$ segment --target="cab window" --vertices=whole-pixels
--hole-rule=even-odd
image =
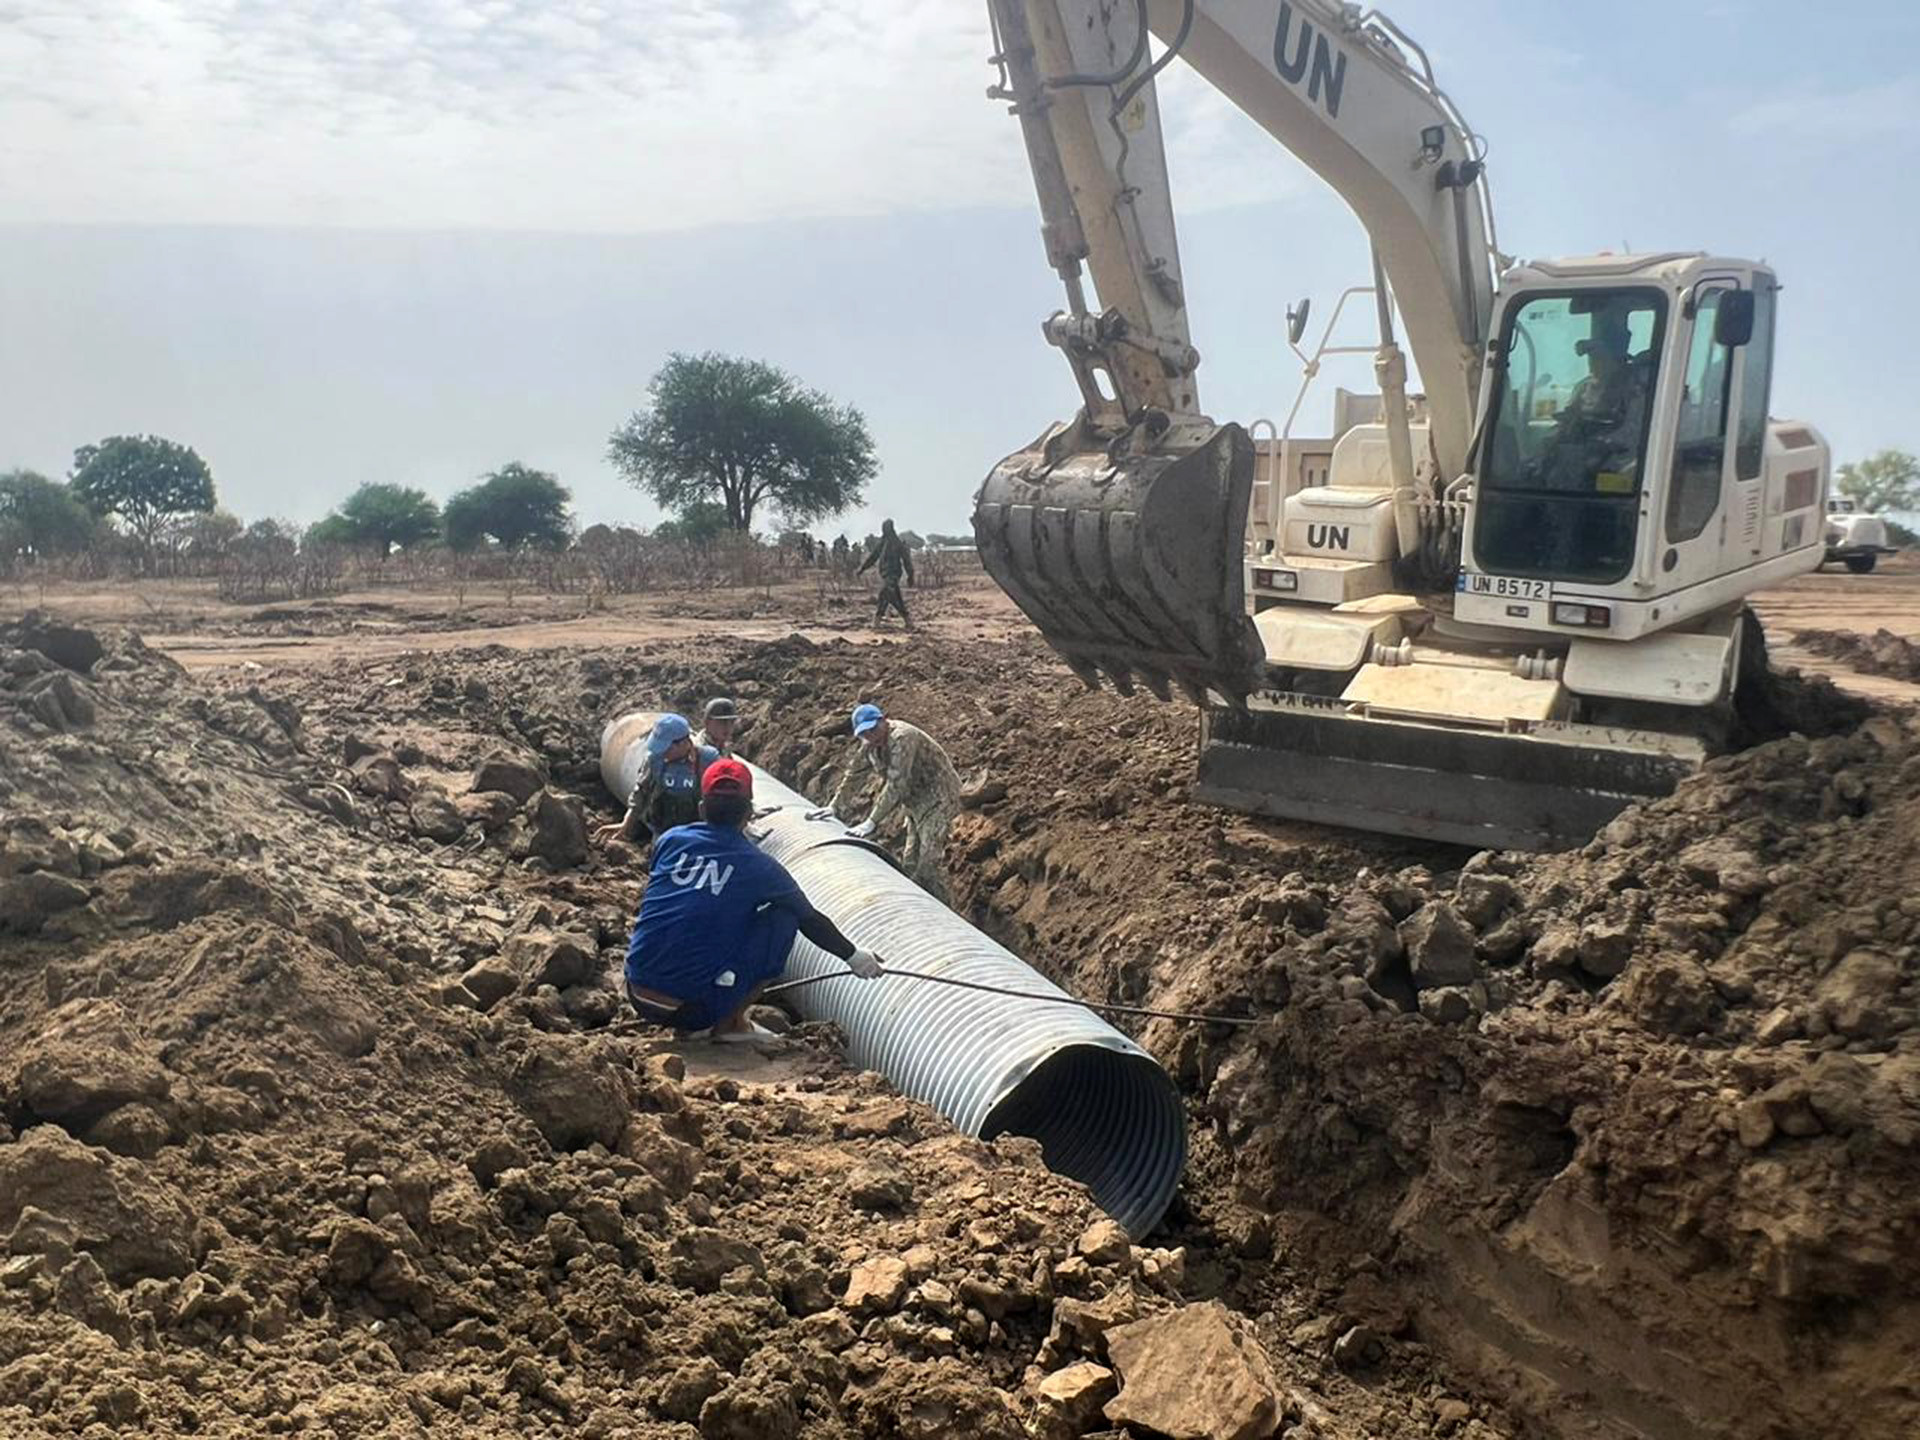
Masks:
[[[1477,567],[1486,572],[1605,584],[1622,578],[1632,566],[1647,438],[1665,319],[1665,298],[1656,290],[1625,288],[1534,295],[1508,310],[1499,343],[1502,362],[1494,369],[1491,419],[1481,463],[1473,546]]]
[[[1717,286],[1697,293],[1676,424],[1674,450],[1666,517],[1666,537],[1671,544],[1699,536],[1719,507],[1725,470],[1728,405],[1731,394],[1732,350],[1713,339],[1719,304],[1731,287]]]

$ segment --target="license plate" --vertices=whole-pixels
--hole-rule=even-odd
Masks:
[[[1503,598],[1546,600],[1549,595],[1549,585],[1542,580],[1464,573],[1457,580],[1457,589],[1465,593]]]

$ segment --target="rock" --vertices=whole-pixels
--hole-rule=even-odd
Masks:
[[[124,1347],[131,1341],[133,1332],[132,1320],[127,1307],[109,1283],[102,1268],[92,1255],[83,1253],[71,1259],[61,1271],[56,1282],[54,1300],[57,1308],[95,1330],[107,1335]]]
[[[1468,988],[1459,986],[1422,989],[1418,996],[1419,1013],[1437,1024],[1455,1025],[1465,1023],[1476,1013]]]
[[[1626,917],[1598,917],[1588,920],[1581,930],[1576,949],[1576,957],[1580,969],[1598,979],[1611,979],[1623,973],[1632,959],[1639,927],[1636,921]]]
[[[1117,1387],[1113,1371],[1103,1365],[1081,1360],[1047,1376],[1035,1388],[1035,1409],[1028,1426],[1028,1433],[1035,1440],[1073,1440],[1083,1434],[1102,1413],[1103,1407],[1116,1395]]]
[[[755,1246],[716,1229],[695,1228],[676,1235],[669,1249],[668,1270],[675,1284],[705,1294],[718,1291],[723,1277],[744,1266],[762,1275],[767,1269],[762,1254]]]
[[[88,886],[78,880],[47,871],[35,871],[0,880],[0,932],[9,931],[24,934],[37,933],[53,916],[87,903],[92,896]]]
[[[471,994],[479,1010],[487,1010],[520,988],[522,980],[521,973],[500,956],[491,956],[470,967],[460,978],[462,985]]]
[[[512,1073],[511,1092],[555,1150],[574,1150],[596,1143],[613,1148],[627,1125],[629,1110],[628,1094],[612,1064],[587,1047],[610,1042],[604,1040],[588,1042],[535,1035]]]
[[[128,1022],[126,1011],[117,1001],[85,996],[57,1007],[19,1056],[16,1085],[21,1102],[35,1117],[58,1122],[79,1133],[107,1112],[130,1102],[166,1098],[170,1089],[168,1074]]]
[[[26,1205],[21,1211],[6,1244],[6,1253],[13,1255],[45,1255],[57,1264],[64,1264],[71,1256],[79,1241],[79,1232],[72,1224],[33,1205]]]
[[[90,688],[65,672],[57,672],[31,681],[24,693],[27,709],[52,730],[66,732],[91,726],[97,718],[97,707]]]
[[[1869,1095],[1874,1076],[1867,1064],[1841,1051],[1821,1054],[1809,1069],[1806,1080],[1807,1102],[1827,1132],[1846,1134],[1870,1125]]]
[[[12,1231],[29,1206],[42,1211],[73,1227],[109,1277],[122,1284],[146,1276],[183,1276],[193,1268],[192,1242],[197,1219],[169,1187],[143,1174],[142,1167],[81,1143],[55,1126],[30,1128],[15,1144],[0,1146],[0,1229]]]
[[[520,977],[524,988],[531,990],[546,984],[562,990],[598,979],[600,966],[596,945],[591,937],[539,928],[534,928],[509,937],[502,949],[501,958]]]
[[[1106,1337],[1109,1332],[1139,1318],[1139,1299],[1129,1279],[1098,1300],[1088,1301],[1066,1298],[1055,1301],[1051,1326],[1041,1351],[1041,1364],[1054,1364],[1075,1354],[1103,1360],[1107,1358]]]
[[[1487,930],[1520,905],[1521,897],[1517,885],[1508,877],[1492,871],[1481,869],[1465,871],[1457,882],[1454,903],[1460,915],[1476,930]]]
[[[845,1403],[850,1434],[888,1440],[1020,1440],[1022,1432],[1007,1397],[984,1379],[981,1366],[949,1358],[926,1363],[897,1363],[886,1367],[869,1387],[849,1387]]]
[[[1110,1421],[1177,1440],[1264,1440],[1279,1427],[1280,1406],[1270,1365],[1259,1346],[1218,1301],[1190,1305],[1115,1328],[1106,1335],[1108,1353],[1121,1382],[1119,1392],[1103,1411]]]
[[[1132,1252],[1130,1238],[1124,1228],[1110,1218],[1093,1222],[1078,1238],[1075,1247],[1077,1253],[1094,1266],[1110,1266],[1127,1263]]]
[[[1620,983],[1617,1002],[1648,1029],[1685,1038],[1718,1030],[1724,1011],[1723,1002],[1702,962],[1688,955],[1669,951],[1653,955],[1634,967]]]
[[[1474,936],[1456,909],[1446,901],[1433,901],[1423,906],[1399,927],[1399,936],[1405,948],[1416,989],[1467,985],[1477,978]]]
[[[441,791],[423,788],[412,800],[409,812],[411,822],[415,832],[440,843],[450,843],[459,839],[465,834],[466,822],[453,800]]]
[[[906,1263],[897,1256],[879,1256],[854,1266],[841,1306],[856,1314],[890,1314],[899,1309],[909,1291],[910,1277]]]
[[[583,1029],[599,1029],[611,1023],[621,1013],[622,1001],[615,991],[603,985],[589,983],[568,988],[561,993],[562,1006],[567,1016]]]
[[[1554,921],[1546,926],[1533,942],[1529,954],[1529,969],[1534,976],[1543,980],[1571,978],[1579,968],[1580,931],[1575,926],[1563,921]]]
[[[1435,1401],[1433,1408],[1436,1434],[1448,1435],[1472,1419],[1472,1407],[1463,1401],[1450,1397]]]
[[[1807,1138],[1821,1133],[1822,1126],[1810,1103],[1810,1089],[1805,1076],[1789,1076],[1761,1093],[1755,1100],[1765,1109],[1777,1132],[1793,1138]]]
[[[173,1127],[159,1111],[147,1104],[135,1102],[119,1106],[107,1114],[87,1131],[86,1139],[119,1155],[150,1160],[173,1138]]]
[[[654,1409],[662,1419],[685,1422],[696,1421],[705,1402],[726,1386],[728,1376],[710,1356],[700,1356],[677,1367],[661,1383],[654,1400]]]
[[[354,788],[360,792],[381,801],[404,802],[412,792],[412,785],[396,759],[389,754],[362,757],[350,766]]]
[[[1723,837],[1715,837],[1688,847],[1678,858],[1681,869],[1692,879],[1738,897],[1748,897],[1760,894],[1768,888],[1765,868],[1750,851]]]
[[[543,790],[524,806],[516,827],[511,849],[517,858],[538,858],[556,867],[578,865],[587,857],[587,832],[584,808],[577,798]]]
[[[1902,982],[1901,966],[1893,957],[1878,950],[1863,948],[1849,951],[1815,989],[1815,999],[1831,1030],[1852,1039],[1873,1039],[1889,1032],[1890,1004]]]
[[[484,758],[474,772],[469,787],[471,792],[502,792],[511,796],[516,805],[524,804],[547,784],[547,776],[544,766],[503,751],[496,751]]]
[[[1385,1357],[1385,1343],[1377,1333],[1366,1325],[1356,1325],[1347,1329],[1336,1339],[1331,1352],[1335,1364],[1345,1370],[1365,1369],[1378,1365]]]
[[[1804,1034],[1804,1023],[1799,1013],[1791,1007],[1781,1005],[1769,1012],[1755,1029],[1755,1038],[1758,1043],[1766,1045],[1778,1045]]]
[[[743,1374],[708,1400],[701,1409],[698,1423],[701,1440],[796,1440],[800,1433],[799,1398],[792,1383],[769,1383],[765,1374]]]
[[[1009,792],[1008,787],[1004,780],[982,778],[976,783],[964,789],[961,795],[961,806],[967,809],[975,809],[1005,801]]]
[[[1752,1097],[1742,1102],[1735,1109],[1736,1134],[1742,1145],[1753,1150],[1764,1148],[1772,1139],[1775,1133],[1775,1126],[1769,1106],[1761,1097]]]
[[[455,803],[456,810],[463,822],[478,824],[485,833],[490,835],[509,825],[517,813],[521,802],[508,793],[496,790],[474,792],[458,797]]]
[[[848,1200],[858,1209],[875,1212],[898,1212],[906,1209],[913,1197],[912,1183],[905,1173],[896,1166],[881,1159],[867,1161],[856,1168],[849,1177]]]
[[[20,620],[0,631],[0,635],[8,644],[36,652],[68,670],[83,674],[90,673],[94,665],[105,656],[105,648],[97,634],[90,630],[57,622],[41,610],[27,611]]]

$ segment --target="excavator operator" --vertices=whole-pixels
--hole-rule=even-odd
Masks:
[[[1577,383],[1566,406],[1561,410],[1536,465],[1535,483],[1542,489],[1589,494],[1629,494],[1636,488],[1652,375],[1651,350],[1632,356],[1628,313],[1622,308],[1594,312],[1588,339],[1576,343],[1587,362],[1589,374]]]

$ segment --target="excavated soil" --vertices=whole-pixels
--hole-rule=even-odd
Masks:
[[[1870,636],[1851,631],[1803,630],[1795,634],[1795,643],[1802,648],[1831,659],[1861,673],[1885,676],[1900,680],[1920,682],[1920,644],[1881,627]]]
[[[1083,1379],[1113,1321],[1218,1299],[1242,1320],[1283,1401],[1241,1433],[1307,1436],[1909,1436],[1920,1430],[1920,1258],[1920,736],[1909,716],[1864,713],[1820,681],[1778,686],[1781,738],[1722,761],[1568,856],[1484,855],[1231,816],[1190,804],[1192,712],[1082,691],[1030,640],[700,642],[543,654],[493,645],[247,676],[191,677],[125,636],[83,677],[46,627],[0,638],[0,929],[0,1106],[0,1433],[902,1436],[1093,1433],[1099,1413],[1035,1398]],[[1250,1028],[1147,1025],[1138,1032],[1191,1097],[1196,1158],[1163,1232],[1132,1248],[1103,1234],[1078,1187],[1047,1176],[1026,1142],[973,1143],[836,1061],[832,1035],[806,1032],[761,1061],[614,1024],[612,980],[635,894],[634,856],[586,854],[603,721],[631,705],[690,707],[721,690],[742,700],[748,756],[817,794],[847,760],[846,708],[867,697],[940,736],[969,782],[948,858],[955,908],[1086,997],[1256,1017]]]

